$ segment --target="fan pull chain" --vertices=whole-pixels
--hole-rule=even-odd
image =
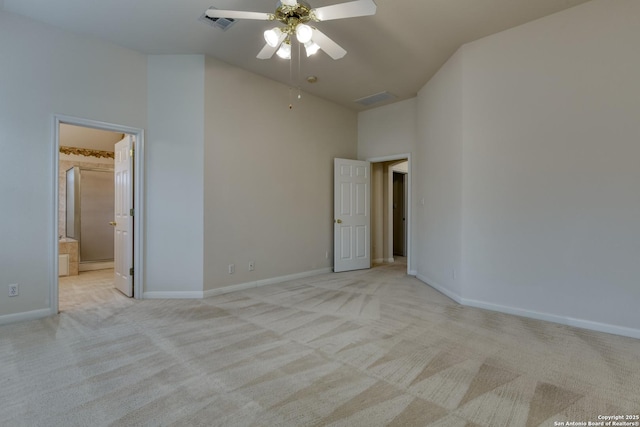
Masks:
[[[300,87],[301,75],[301,44],[302,43],[298,42],[298,73],[297,80],[298,94],[297,98],[301,100],[301,91]]]
[[[292,99],[292,89],[290,85],[289,90],[289,108],[290,110],[293,108]],[[290,83],[293,84],[293,76],[292,63],[292,59],[290,56],[289,60],[290,64]]]
[[[290,71],[290,77],[289,98],[289,110],[293,109],[292,92],[292,87],[294,83],[293,72],[293,58],[291,54],[289,59]]]

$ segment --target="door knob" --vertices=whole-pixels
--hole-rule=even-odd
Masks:
[[[118,224],[114,221],[112,221],[108,223],[112,226],[116,226]]]
[[[343,223],[342,222],[342,220],[341,219],[337,219],[335,222],[339,224]]]

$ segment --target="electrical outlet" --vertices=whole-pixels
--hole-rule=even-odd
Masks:
[[[14,297],[19,295],[19,285],[17,284],[10,284],[9,287],[9,297]]]
[[[228,273],[230,274],[234,274],[235,272],[235,264],[229,264],[228,267]]]
[[[249,261],[248,268],[249,271],[254,271],[255,269],[255,262],[253,261]]]

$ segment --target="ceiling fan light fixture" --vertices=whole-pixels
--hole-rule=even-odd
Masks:
[[[311,56],[318,52],[319,49],[320,51],[320,46],[319,46],[314,42],[312,40],[308,40],[304,45],[307,57]]]
[[[280,58],[285,59],[291,59],[291,46],[289,43],[285,42],[286,43],[282,43],[280,47],[276,53]]]
[[[303,24],[298,24],[296,27],[296,35],[297,39],[300,43],[305,44],[311,40],[313,34],[313,30],[312,29],[309,25]]]
[[[283,33],[281,29],[277,27],[264,31],[264,38],[267,44],[272,47],[276,47],[280,42],[281,44],[281,37]]]
[[[314,26],[312,23],[331,20],[373,15],[376,11],[376,5],[375,0],[347,0],[341,3],[316,8],[312,8],[305,0],[277,0],[275,13],[256,12],[237,10],[220,10],[213,7],[206,10],[203,16],[209,21],[244,19],[263,21],[276,21],[278,26],[264,31],[263,35],[266,43],[255,57],[260,60],[269,59],[276,55],[281,58],[288,60],[290,64],[290,77],[293,81],[291,40],[295,35],[298,46],[297,56],[298,64],[298,77],[300,73],[300,45],[304,45],[307,58],[321,50],[331,58],[337,60],[345,56],[346,50]]]

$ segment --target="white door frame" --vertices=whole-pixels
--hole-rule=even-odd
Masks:
[[[58,238],[59,168],[59,130],[60,124],[67,124],[134,135],[135,139],[134,178],[134,195],[135,217],[133,258],[134,262],[134,298],[141,299],[143,294],[144,272],[144,220],[145,214],[144,207],[144,129],[136,128],[98,121],[70,116],[54,114],[52,124],[53,143],[52,148],[52,171],[53,199],[51,204],[53,221],[52,223],[50,241],[52,257],[49,268],[50,272],[50,314],[57,314],[59,310],[58,291],[58,266],[59,244]]]
[[[406,241],[407,251],[406,255],[407,261],[407,274],[415,276],[418,273],[413,268],[411,244],[412,240],[412,234],[411,232],[412,226],[412,166],[411,153],[400,154],[380,157],[367,158],[366,160],[372,163],[377,163],[398,160],[408,160],[407,195],[407,210],[406,214],[407,222]]]

